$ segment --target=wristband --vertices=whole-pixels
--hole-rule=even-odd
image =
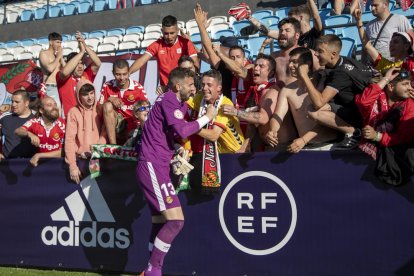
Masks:
[[[206,125],[210,122],[210,120],[207,115],[203,115],[203,116],[199,118],[196,120],[199,126],[199,129],[203,128]]]
[[[386,84],[389,84],[390,80],[389,79],[385,77],[386,78],[382,78],[386,81]]]

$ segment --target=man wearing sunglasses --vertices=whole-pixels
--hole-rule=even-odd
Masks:
[[[142,85],[136,81],[131,79],[129,73],[129,65],[127,61],[119,58],[113,65],[113,75],[116,78],[105,83],[102,88],[99,103],[102,106],[104,122],[109,144],[117,144],[121,145],[125,143],[128,138],[130,132],[137,128],[139,122],[135,117],[133,111],[133,107],[136,102],[143,100],[147,100],[147,95]]]
[[[409,95],[414,92],[411,83],[411,74],[407,71],[395,68],[391,68],[379,82],[370,85],[364,90],[362,94],[355,97],[355,101],[362,116],[364,126],[362,130],[362,134],[364,138],[371,143],[361,143],[360,148],[375,159],[376,155],[376,147],[372,145],[372,141],[383,147],[389,147],[409,143],[414,141],[414,101]]]

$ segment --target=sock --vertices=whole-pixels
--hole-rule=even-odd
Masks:
[[[154,241],[160,230],[164,225],[164,223],[152,223],[152,226],[149,239],[148,249],[150,254],[151,254],[154,245]]]
[[[181,230],[183,228],[184,222],[183,220],[168,220],[162,227],[155,239],[154,243],[154,247],[152,251],[147,270],[145,271],[146,273],[145,275],[153,275],[151,274],[147,274],[147,271],[149,272],[155,270],[161,270],[163,264],[164,258],[168,251],[171,246],[172,242]]]

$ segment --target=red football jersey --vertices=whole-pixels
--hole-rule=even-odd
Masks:
[[[39,148],[36,150],[41,153],[54,151],[62,149],[64,140],[65,132],[65,123],[63,119],[59,118],[55,121],[50,129],[46,129],[43,119],[41,117],[37,118],[34,118],[26,122],[22,127],[28,131],[39,137],[40,143]]]

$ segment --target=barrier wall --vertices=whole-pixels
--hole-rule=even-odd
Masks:
[[[192,180],[193,190],[179,194],[186,218],[184,229],[174,243],[165,261],[165,272],[176,275],[340,275],[414,275],[414,189],[412,183],[398,188],[386,186],[376,181],[372,175],[373,162],[359,152],[305,152],[295,155],[280,152],[237,155],[222,155],[223,186],[221,195],[209,196],[201,195],[198,181]],[[79,186],[70,182],[63,160],[49,160],[34,168],[30,167],[27,160],[8,160],[0,164],[0,214],[2,225],[0,229],[0,265],[45,267],[67,269],[139,272],[144,268],[148,257],[147,244],[150,228],[150,215],[135,180],[135,163],[126,161],[102,160],[103,175],[95,180],[85,178]]]

